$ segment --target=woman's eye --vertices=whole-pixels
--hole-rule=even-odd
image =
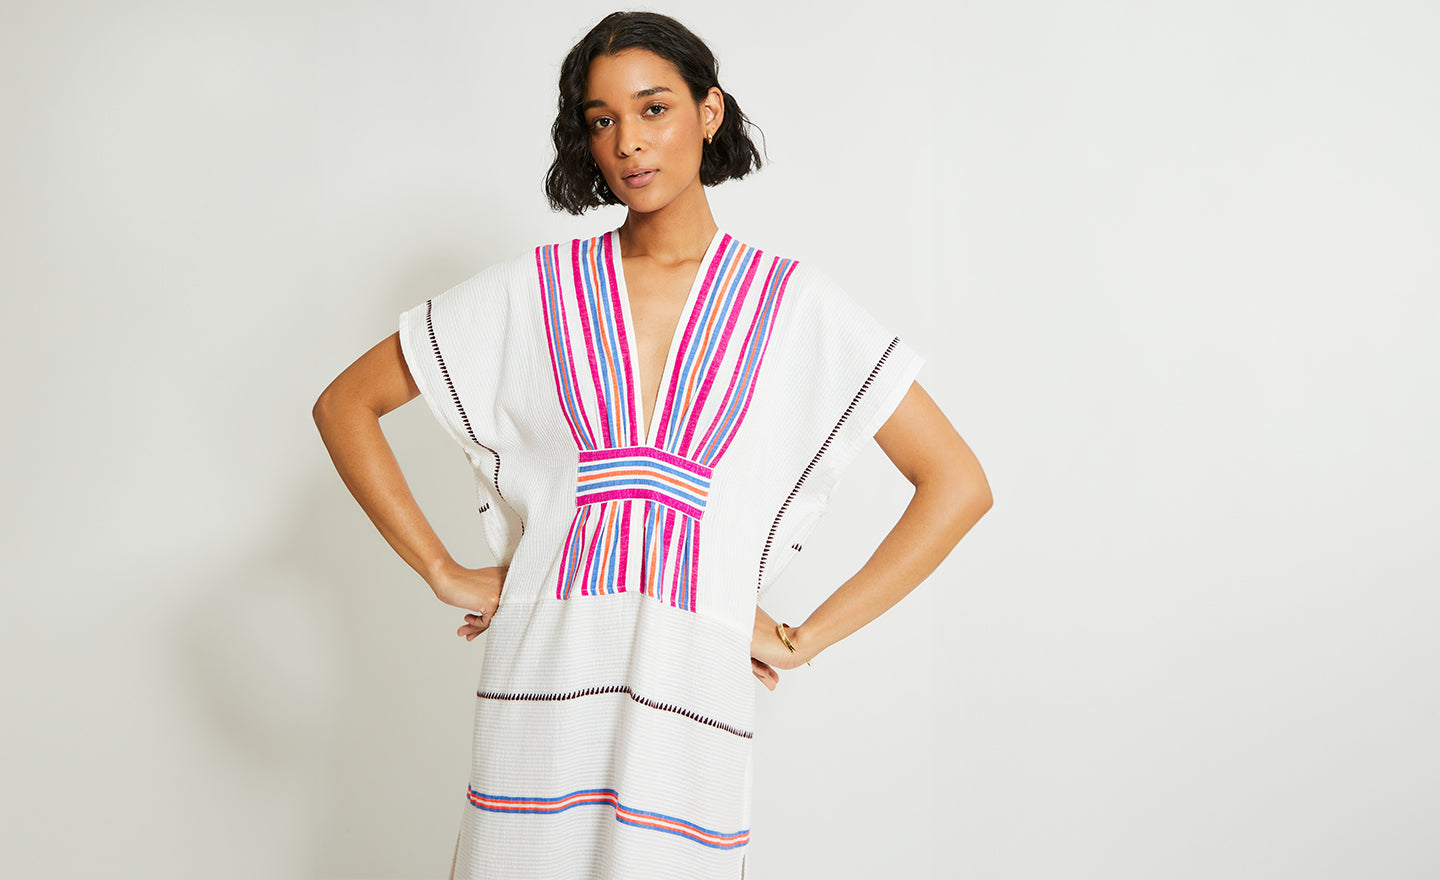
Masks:
[[[610,127],[611,120],[610,117],[598,117],[589,123],[590,129],[599,130]],[[660,115],[668,109],[664,104],[654,104],[647,107],[645,112],[653,117]],[[655,113],[650,113],[650,111],[660,111]]]

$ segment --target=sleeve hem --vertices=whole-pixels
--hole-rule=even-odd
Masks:
[[[894,411],[909,388],[923,363],[923,359],[902,340],[898,339],[888,358],[881,364],[877,379],[884,377],[879,388],[867,389],[867,393],[874,394],[861,408],[860,418],[837,433],[836,444],[829,452],[830,461],[819,477],[816,485],[822,513],[828,507],[830,495],[867,442],[873,440],[875,434]]]
[[[864,428],[863,434],[869,438],[873,438],[897,408],[909,390],[924,363],[924,358],[915,352],[901,339],[897,343],[894,353],[896,361],[888,366],[893,377],[882,396],[877,401]]]
[[[442,399],[437,397],[427,373],[429,365],[415,349],[413,335],[417,332],[415,312],[424,305],[401,313],[399,323],[399,337],[402,353],[413,380],[431,413],[453,440],[469,453],[473,442],[458,431],[452,421],[451,416],[443,407]]]

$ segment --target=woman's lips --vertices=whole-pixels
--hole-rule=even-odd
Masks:
[[[632,188],[638,188],[647,185],[658,171],[652,170],[624,178],[625,183]]]

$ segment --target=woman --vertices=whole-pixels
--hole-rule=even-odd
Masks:
[[[468,611],[457,633],[468,640],[488,630],[476,702],[474,758],[452,876],[474,878],[742,878],[749,826],[754,676],[773,691],[780,671],[795,668],[883,613],[923,580],[992,504],[987,482],[976,459],[914,377],[923,360],[820,272],[720,231],[708,207],[705,186],[746,175],[761,164],[736,100],[719,87],[714,56],[696,36],[668,16],[640,12],[608,15],[570,51],[562,67],[553,164],[546,185],[552,205],[576,214],[605,203],[627,206],[624,224],[602,235],[542,246],[493,267],[401,315],[400,329],[353,363],[322,393],[313,413],[338,472],[384,537],[446,604]],[[865,566],[798,626],[776,621],[757,604],[821,517],[838,477],[871,436],[916,490],[909,506]],[[419,511],[378,423],[380,416],[420,395],[474,465],[484,532],[499,565],[477,569],[459,567]]]

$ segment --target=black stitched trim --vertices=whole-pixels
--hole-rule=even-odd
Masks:
[[[799,490],[828,448],[841,427],[849,417],[898,343],[899,339],[897,335],[891,341],[815,455],[805,468],[789,494],[781,506],[772,524],[761,555],[757,577],[757,594],[763,584],[764,568],[781,520]],[[796,550],[800,549],[799,545],[792,545]]]
[[[753,738],[753,733],[672,704],[663,703],[638,695],[627,685],[596,686],[566,693],[506,693],[486,691],[477,691],[477,697],[489,699],[535,701],[556,701],[607,693],[626,693],[635,701],[649,707],[673,712],[744,738]]]
[[[438,343],[433,324],[432,316],[433,300],[426,300],[426,325],[433,352],[453,401],[468,435],[474,444],[489,451],[494,458],[495,465],[492,479],[496,493],[504,501],[504,496],[500,489],[498,479],[501,463],[499,454],[493,449],[480,443],[472,428],[457,391],[451,379]],[[522,518],[520,522],[521,534],[523,538],[525,526]],[[486,507],[480,509],[483,514],[488,507],[488,502]]]
[[[433,352],[454,403],[469,436],[477,445],[481,445],[475,435],[469,421],[456,389],[451,379],[438,343],[433,324],[432,316],[433,300],[426,300],[426,319],[427,329]]]
[[[490,502],[487,501],[479,507],[478,512],[482,514],[489,510],[491,506]]]
[[[801,551],[803,549],[802,545],[798,543],[791,544],[791,548],[797,551]]]

